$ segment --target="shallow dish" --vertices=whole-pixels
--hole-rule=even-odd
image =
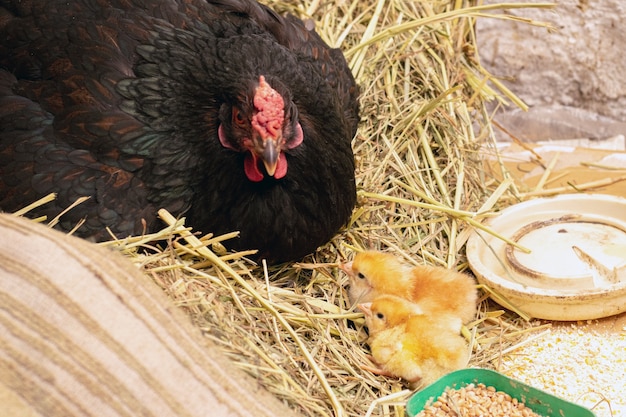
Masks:
[[[511,244],[486,232],[478,230],[468,240],[467,255],[470,266],[480,283],[485,284],[508,299],[513,305],[533,317],[554,320],[585,320],[605,317],[626,311],[626,198],[597,194],[569,194],[550,198],[535,199],[508,207],[486,223],[495,232],[515,243]]]

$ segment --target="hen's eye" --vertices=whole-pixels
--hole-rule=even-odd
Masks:
[[[234,108],[233,107],[232,115],[233,121],[235,124],[242,125],[246,122],[244,117],[238,109]]]
[[[366,278],[364,274],[360,272],[357,275],[358,278],[362,280],[364,280]]]

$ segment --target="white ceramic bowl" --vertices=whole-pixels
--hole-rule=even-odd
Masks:
[[[469,263],[479,282],[488,286],[506,297],[513,305],[533,317],[554,320],[584,320],[605,317],[626,311],[626,199],[609,195],[593,194],[568,194],[555,197],[530,200],[507,208],[486,223],[494,231],[530,251],[529,253],[486,232],[477,230],[470,238],[467,245],[467,255]]]

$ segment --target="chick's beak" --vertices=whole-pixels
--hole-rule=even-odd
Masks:
[[[357,307],[364,313],[366,317],[371,317],[372,313],[371,308],[371,303],[362,303],[357,305]]]
[[[339,264],[339,268],[344,272],[349,275],[352,275],[352,269],[353,263],[351,262],[347,262],[345,263],[341,263]]]
[[[267,138],[264,142],[263,145],[262,160],[264,165],[267,172],[270,176],[274,176],[277,166],[280,154],[280,149],[277,143],[279,141]]]

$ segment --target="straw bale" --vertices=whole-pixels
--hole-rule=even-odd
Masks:
[[[238,370],[218,348],[204,337],[155,285],[130,262],[117,253],[16,216],[0,213],[0,327],[0,416],[96,417],[158,416],[162,417],[207,416],[207,403],[211,408],[211,415],[235,417],[263,416],[268,417],[296,415],[263,389],[249,376]]]

